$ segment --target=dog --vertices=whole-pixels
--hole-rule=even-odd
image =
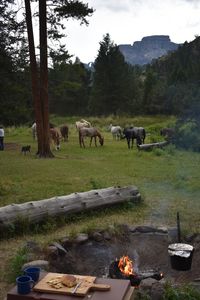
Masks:
[[[29,145],[25,145],[27,146],[22,146],[21,150],[21,154],[22,152],[25,156],[28,151],[30,154],[31,148],[31,146]]]

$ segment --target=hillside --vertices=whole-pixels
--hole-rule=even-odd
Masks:
[[[173,51],[177,49],[178,48],[180,44],[172,43],[168,35],[152,35],[154,36],[150,36],[144,37],[141,41],[137,41],[132,44],[134,45],[122,44],[118,46],[120,50],[124,56],[126,61],[127,62],[133,65],[142,65],[150,63],[153,59],[158,58],[162,56],[167,54],[169,51]]]

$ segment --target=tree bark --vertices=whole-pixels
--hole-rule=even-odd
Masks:
[[[62,215],[67,216],[73,213],[78,213],[84,211],[110,206],[120,203],[131,201],[132,202],[137,202],[141,200],[141,196],[136,186],[129,186],[125,187],[110,187],[102,189],[93,190],[85,192],[79,193],[75,193],[65,196],[55,197],[48,199],[30,202],[28,202],[21,204],[13,204],[0,208],[0,229],[10,225],[14,224],[19,221],[26,221],[30,223],[38,223],[42,221],[47,217],[56,217]]]
[[[47,47],[47,31],[46,8],[46,0],[39,0],[39,13],[40,35],[40,100],[41,104],[42,120],[42,130],[43,132],[41,144],[42,146],[41,152],[37,154],[41,157],[53,157],[53,155],[50,149],[49,123],[49,112],[48,89],[48,70]]]
[[[33,100],[35,115],[35,119],[37,126],[38,147],[38,152],[40,152],[40,142],[42,139],[42,130],[41,126],[42,122],[42,116],[40,104],[39,83],[39,74],[36,59],[35,48],[33,31],[32,20],[32,15],[31,11],[30,0],[25,0],[26,20],[27,29],[28,37],[29,50],[30,62],[31,73],[32,85],[32,92]]]
[[[49,118],[48,95],[48,82],[47,51],[47,40],[46,17],[46,0],[39,0],[39,9],[40,31],[40,77],[39,74],[36,59],[33,29],[32,22],[32,16],[31,11],[30,0],[25,0],[26,18],[27,30],[28,34],[29,50],[30,61],[32,82],[32,91],[33,99],[35,114],[35,119],[37,126],[37,133],[38,149],[37,153],[38,157],[54,157],[50,149],[49,126]]]

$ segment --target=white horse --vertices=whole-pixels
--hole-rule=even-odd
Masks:
[[[37,138],[37,129],[36,122],[34,122],[31,128],[32,130],[32,135],[34,140],[38,139]]]
[[[80,128],[87,127],[87,128],[91,127],[91,123],[90,122],[83,119],[82,119],[79,121],[75,122],[75,124],[76,128],[79,132]]]
[[[109,126],[109,130],[110,130],[113,137],[113,139],[118,140],[120,140],[122,137],[122,128],[119,126],[113,126],[111,123]]]

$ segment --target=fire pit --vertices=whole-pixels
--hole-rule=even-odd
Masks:
[[[199,277],[200,247],[200,242],[195,242],[195,240],[191,240],[190,243],[194,245],[195,252],[193,253],[191,270],[187,272],[180,272],[173,268],[171,264],[171,257],[169,256],[168,249],[170,242],[176,242],[177,239],[169,239],[168,233],[156,232],[154,230],[146,232],[148,228],[143,227],[137,227],[137,231],[132,229],[128,231],[124,230],[120,236],[110,236],[110,239],[106,239],[107,235],[103,236],[104,232],[100,232],[96,237],[102,236],[102,240],[98,241],[94,239],[94,235],[91,234],[86,241],[77,243],[77,241],[71,242],[64,240],[62,244],[68,251],[63,255],[59,249],[55,252],[58,253],[51,258],[50,263],[51,272],[88,275],[105,278],[118,278],[132,280],[136,281],[135,286],[143,279],[150,278],[160,279],[160,273],[162,272],[166,280],[172,280],[177,283],[188,283]],[[118,266],[119,258],[123,255],[128,255],[133,261],[133,266],[134,274],[128,275],[122,274]],[[197,237],[200,241],[200,236]]]
[[[150,278],[151,278],[155,279],[159,281],[163,278],[163,273],[162,273],[158,271],[151,270],[143,272],[135,272],[133,267],[133,263],[131,259],[127,256],[122,256],[118,261],[116,258],[116,260],[112,262],[109,268],[109,276],[114,279],[123,279],[130,280],[131,285],[135,287],[138,287],[140,283],[143,279]]]

